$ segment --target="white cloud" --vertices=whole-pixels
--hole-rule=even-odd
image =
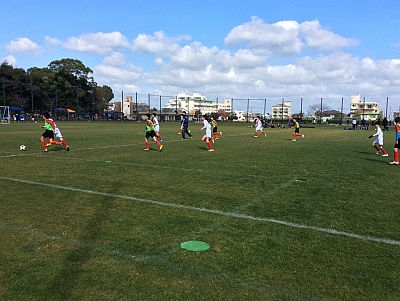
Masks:
[[[12,67],[16,67],[17,65],[17,60],[13,55],[9,55],[4,58],[0,58],[1,62],[1,63],[6,62],[8,64],[14,66]]]
[[[102,55],[111,53],[117,49],[129,47],[129,43],[126,37],[119,32],[115,32],[107,33],[100,32],[96,33],[91,33],[83,34],[78,37],[71,37],[61,44],[65,48],[77,51]]]
[[[48,36],[46,36],[45,39],[47,45],[51,47],[58,46],[62,44],[62,42],[56,38],[52,38]]]
[[[154,35],[139,34],[133,42],[132,47],[133,52],[140,52],[155,53],[159,55],[170,55],[174,53],[179,50],[180,46],[179,47],[179,42],[191,39],[187,36],[171,37],[167,37],[163,31],[158,31],[153,34]]]
[[[105,65],[118,67],[122,67],[125,63],[126,62],[126,58],[125,55],[119,52],[114,52],[104,58],[102,63]]]
[[[127,69],[111,66],[103,65],[99,65],[95,67],[94,73],[97,78],[105,79],[106,82],[111,83],[124,83],[135,82],[140,77],[141,73],[140,69],[131,65],[128,67],[131,69]]]
[[[307,21],[299,24],[297,21],[280,21],[273,24],[269,24],[254,16],[250,22],[234,27],[228,34],[225,39],[225,43],[229,45],[248,44],[249,49],[255,48],[268,50],[271,56],[282,57],[289,57],[299,54],[306,47],[321,51],[330,51],[339,50],[346,47],[351,47],[357,45],[357,41],[353,39],[344,38],[328,30],[322,28],[318,20],[312,21]]]
[[[318,50],[327,51],[331,51],[354,46],[358,44],[357,40],[346,38],[344,38],[325,29],[324,30],[318,21],[307,21],[300,24],[299,29],[299,36],[305,39],[307,46]]]
[[[203,45],[199,42],[195,42],[190,45],[187,45],[179,49],[170,57],[171,61],[172,68],[178,68],[182,67],[193,70],[203,69],[212,62],[213,57],[216,52],[217,54],[218,48],[214,47],[209,48]]]
[[[3,47],[8,51],[12,53],[20,53],[27,54],[38,55],[42,53],[42,47],[41,47],[36,43],[27,38],[18,38],[15,40],[13,40],[8,44]]]
[[[275,56],[291,56],[300,53],[303,44],[298,36],[298,23],[295,21],[283,21],[273,24],[269,24],[265,23],[260,19],[254,16],[251,21],[247,23],[234,27],[228,34],[225,39],[226,44],[231,45],[249,43],[249,48],[258,48],[267,50]]]

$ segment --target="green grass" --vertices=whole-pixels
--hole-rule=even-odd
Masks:
[[[385,147],[389,154],[388,158],[377,156],[368,137],[373,131],[344,131],[343,127],[325,126],[300,129],[306,136],[292,143],[291,129],[267,129],[268,137],[253,138],[253,129],[246,124],[219,123],[219,128],[224,134],[214,143],[215,153],[208,153],[199,124],[190,124],[194,139],[180,140],[178,123],[162,123],[160,129],[165,141],[163,151],[159,152],[156,144],[150,141],[150,151],[144,152],[144,124],[121,122],[58,122],[59,127],[72,149],[68,152],[57,146],[51,146],[48,153],[42,154],[39,140],[42,130],[39,123],[0,125],[0,156],[1,160],[0,193],[0,300],[400,300],[400,251],[399,166],[391,166],[394,131],[385,132]],[[179,248],[182,242],[195,239],[207,242],[212,248],[203,252],[191,252]],[[26,153],[18,150],[21,144],[28,146]]]

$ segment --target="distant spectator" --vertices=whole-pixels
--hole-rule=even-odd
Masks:
[[[353,118],[352,123],[352,129],[355,130],[357,129],[357,122],[355,118]]]

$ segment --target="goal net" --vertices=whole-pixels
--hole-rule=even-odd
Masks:
[[[10,124],[10,113],[9,106],[0,106],[0,118],[1,124]]]

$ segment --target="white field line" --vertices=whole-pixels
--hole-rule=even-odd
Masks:
[[[358,239],[360,240],[386,244],[400,246],[400,241],[382,238],[380,238],[364,235],[327,228],[299,224],[277,219],[257,217],[234,212],[226,212],[218,210],[177,204],[139,198],[128,196],[102,192],[84,189],[69,187],[58,185],[25,180],[6,177],[0,177],[0,180],[17,182],[26,184],[35,185],[70,191],[90,194],[122,199],[134,201],[179,209],[209,213],[229,217],[248,220],[263,222],[273,223],[294,228],[306,229],[329,234],[343,236]]]

